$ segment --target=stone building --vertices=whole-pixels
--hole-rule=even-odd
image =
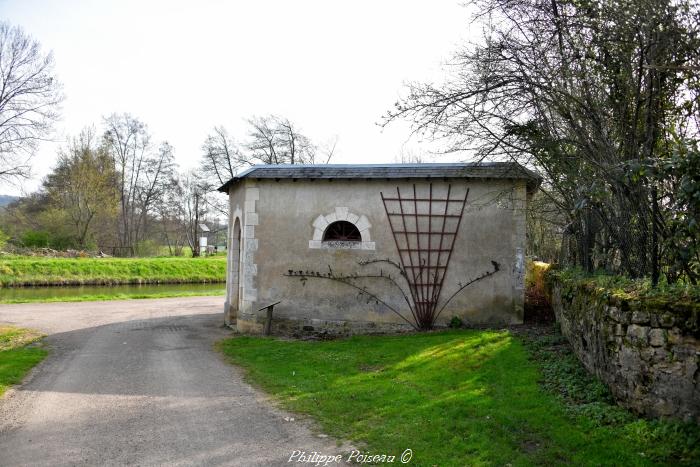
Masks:
[[[303,332],[349,333],[409,329],[413,327],[443,326],[456,316],[468,324],[522,323],[524,295],[525,206],[530,195],[536,190],[540,180],[536,174],[513,163],[440,164],[326,165],[277,165],[255,166],[231,179],[218,190],[228,194],[230,205],[227,289],[224,320],[245,332],[262,332],[266,314],[264,307],[275,302],[272,332],[299,334]]]

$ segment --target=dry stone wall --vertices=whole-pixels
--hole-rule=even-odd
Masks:
[[[568,283],[554,279],[551,287],[552,305],[563,334],[568,338],[576,354],[588,370],[607,384],[620,403],[640,414],[655,417],[671,417],[700,422],[700,305],[696,303],[673,303],[661,300],[626,300],[585,284]]]

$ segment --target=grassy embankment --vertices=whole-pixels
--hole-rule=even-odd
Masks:
[[[47,354],[48,351],[34,344],[43,336],[34,331],[12,327],[10,326],[0,325],[0,397],[12,385],[21,382],[26,373],[43,359]]]
[[[2,297],[2,288],[14,287],[110,285],[147,284],[222,283],[225,279],[226,258],[221,256],[206,258],[38,258],[16,257],[0,259],[0,303],[36,301],[78,301],[135,298],[151,298],[211,294],[211,291],[150,291],[146,293],[136,290],[125,291],[117,288],[113,291],[100,290],[99,294],[76,290],[76,295],[63,295],[49,298],[38,296],[34,298],[10,299]],[[223,285],[217,293],[223,293]]]
[[[396,336],[365,336],[326,342],[290,341],[252,337],[237,337],[220,342],[220,348],[233,362],[246,368],[249,379],[274,395],[287,409],[314,417],[325,432],[340,439],[350,439],[372,453],[400,455],[408,447],[415,453],[411,465],[441,466],[486,465],[643,465],[694,464],[700,455],[700,430],[697,426],[671,422],[655,422],[643,420],[616,406],[604,386],[588,376],[559,335],[517,335],[505,330],[467,330]]]

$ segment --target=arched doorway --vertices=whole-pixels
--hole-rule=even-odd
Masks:
[[[240,287],[241,250],[241,227],[240,220],[237,216],[234,221],[233,227],[230,238],[229,273],[229,282],[227,285],[228,289],[227,293],[229,306],[227,321],[230,324],[235,323],[239,309]]]

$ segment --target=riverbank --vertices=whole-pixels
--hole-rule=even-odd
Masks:
[[[217,256],[205,258],[64,258],[13,257],[0,259],[0,287],[54,286],[147,284],[215,283],[225,281],[226,269],[226,257]]]
[[[218,283],[160,284],[126,285],[106,286],[54,286],[10,287],[0,288],[0,304],[63,302],[73,302],[119,300],[164,298],[202,296],[223,296],[225,292],[225,283]]]

